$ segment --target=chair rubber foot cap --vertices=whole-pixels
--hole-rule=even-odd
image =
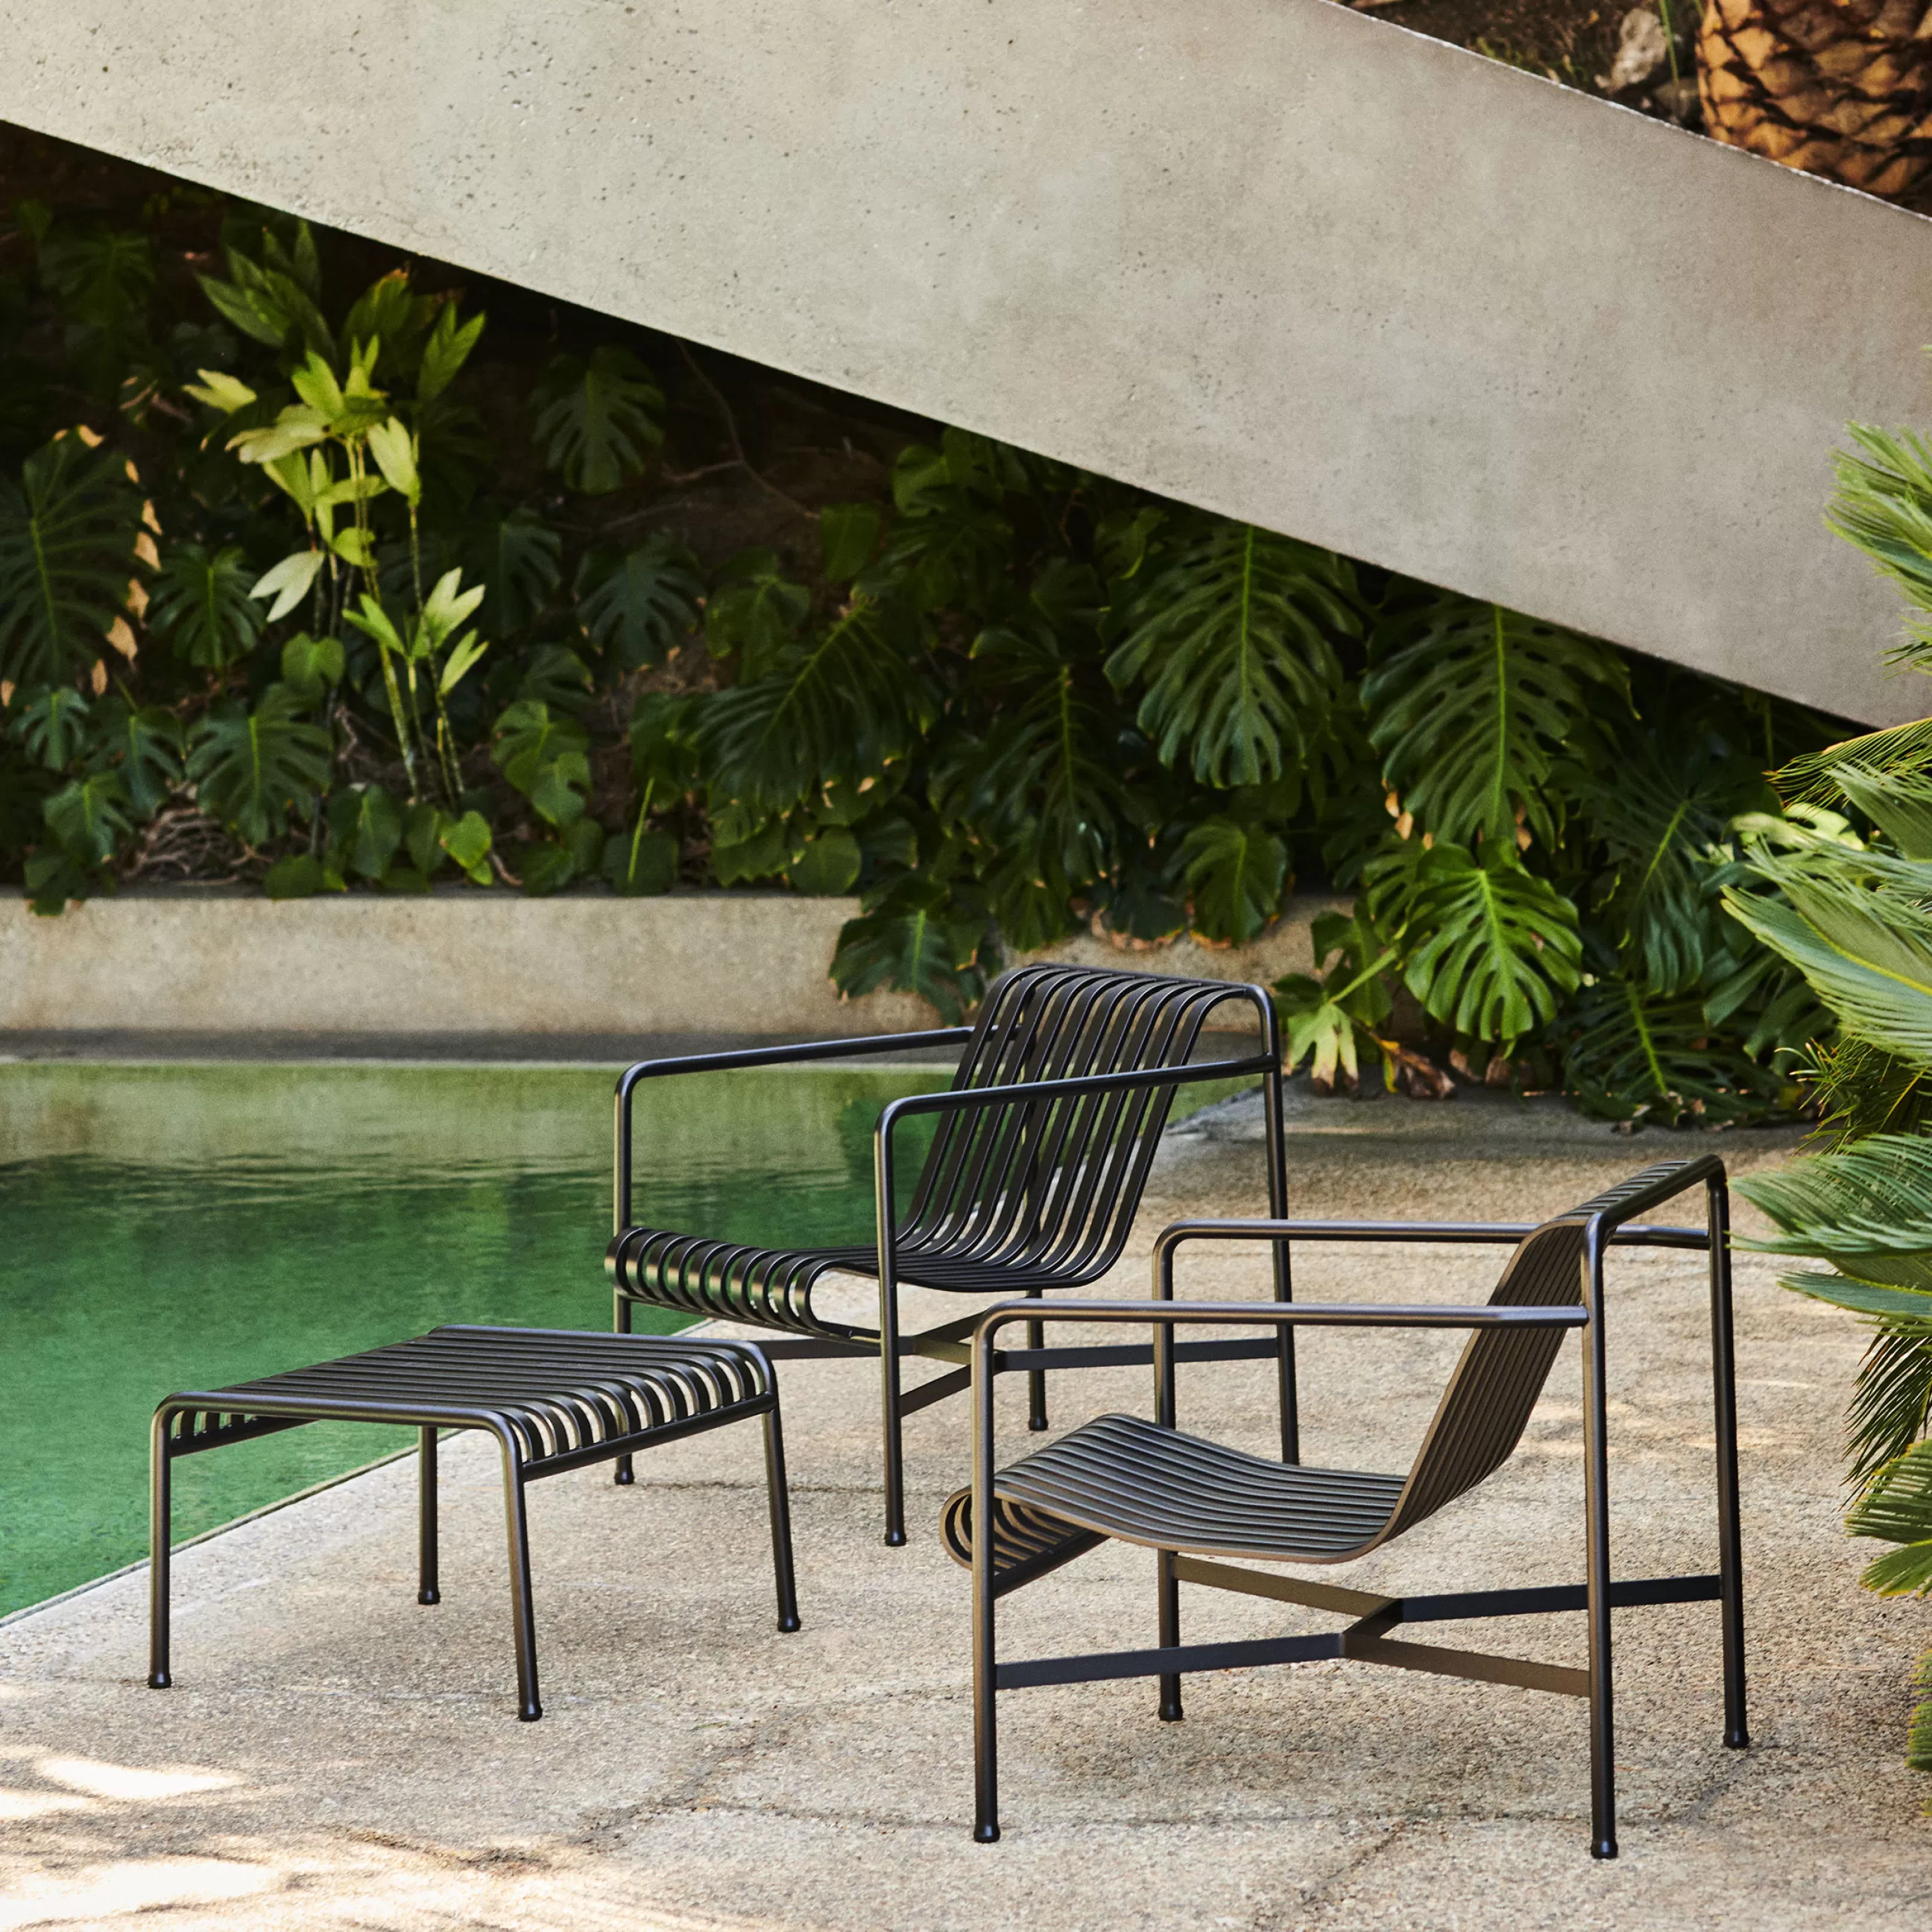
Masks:
[[[908,1540],[904,1530],[888,1530],[883,1538],[886,1546],[894,1547],[904,1546]]]
[[[1160,1708],[1158,1714],[1160,1721],[1169,1723],[1183,1721],[1184,1712],[1179,1704],[1170,1706],[1163,1705]]]
[[[634,1474],[629,1470],[620,1470],[614,1475],[614,1485],[620,1486],[632,1486],[634,1481]]]
[[[780,1618],[777,1627],[779,1631],[784,1634],[795,1633],[801,1628],[801,1624],[798,1617],[795,1615],[788,1617]]]
[[[148,1688],[158,1690],[172,1688],[172,1682],[171,1676],[168,1672],[164,1671],[151,1673],[146,1681]]]
[[[1028,1427],[1032,1432],[1044,1432],[1051,1426],[1048,1420],[1044,1418],[1029,1418]]]
[[[1000,1835],[998,1825],[980,1825],[975,1827],[974,1833],[974,1841],[983,1844],[998,1842]]]
[[[1750,1740],[1748,1732],[1741,1730],[1726,1734],[1724,1744],[1729,1748],[1742,1750],[1749,1748]]]
[[[1599,1860],[1613,1860],[1618,1857],[1618,1849],[1616,1840],[1594,1840],[1591,1845],[1591,1856]]]
[[[520,1709],[518,1714],[519,1721],[529,1723],[539,1720],[543,1715],[542,1708],[539,1705]]]
[[[421,1606],[433,1606],[440,1604],[440,1591],[434,1587],[425,1589],[419,1589],[416,1601]]]

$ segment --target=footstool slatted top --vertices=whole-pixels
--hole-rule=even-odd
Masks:
[[[215,1390],[182,1391],[170,1398],[169,1451],[178,1455],[315,1419],[382,1420],[421,1426],[477,1426],[508,1432],[527,1474],[538,1474],[544,1465],[602,1456],[615,1442],[712,1424],[769,1407],[775,1386],[768,1364],[752,1346],[729,1341],[449,1324],[422,1336],[339,1359]]]

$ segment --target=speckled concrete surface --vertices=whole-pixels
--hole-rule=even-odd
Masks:
[[[862,1365],[800,1364],[786,1376],[805,1630],[773,1630],[754,1430],[674,1445],[643,1462],[634,1490],[582,1472],[532,1492],[545,1720],[514,1721],[495,1472],[478,1443],[447,1447],[443,1605],[413,1603],[412,1468],[394,1464],[188,1551],[178,1562],[175,1691],[143,1688],[143,1577],[123,1578],[0,1630],[0,1928],[118,1923],[143,1910],[172,1928],[1109,1928],[1878,1927],[1922,1912],[1932,1874],[1924,1785],[1898,1762],[1923,1609],[1877,1602],[1853,1587],[1863,1552],[1838,1530],[1840,1412],[1861,1342],[1850,1323],[1778,1290],[1767,1267],[1741,1266],[1738,1308],[1754,1748],[1722,1750],[1712,1608],[1629,1610],[1617,1617],[1622,1858],[1588,1858],[1583,1708],[1573,1701],[1338,1662],[1190,1679],[1187,1723],[1158,1724],[1147,1683],[1022,1692],[1003,1699],[1005,1840],[971,1844],[965,1582],[932,1534],[938,1504],[966,1464],[962,1406],[926,1411],[909,1425],[914,1540],[895,1552],[878,1542],[872,1379]],[[1551,1108],[1462,1100],[1452,1105],[1304,1103],[1292,1124],[1298,1213],[1522,1218],[1561,1209],[1649,1159],[1715,1144],[1740,1168],[1782,1157],[1789,1136],[1623,1139]],[[1711,1434],[1695,1257],[1618,1256],[1610,1313],[1615,1552],[1623,1574],[1709,1567]],[[1516,1459],[1481,1490],[1337,1580],[1400,1590],[1572,1580],[1581,1574],[1578,1375],[1570,1344]],[[1432,1406],[1453,1340],[1328,1332],[1306,1350],[1310,1460],[1400,1468]],[[1006,1654],[1152,1641],[1150,1559],[1110,1546],[1002,1606]],[[1252,1129],[1238,1107],[1170,1138],[1136,1246],[1174,1214],[1255,1210],[1261,1181]],[[1493,1258],[1431,1250],[1412,1276],[1360,1250],[1327,1250],[1298,1271],[1304,1296],[1479,1298]],[[1198,1367],[1182,1380],[1182,1421],[1263,1448],[1270,1421],[1262,1370]],[[1314,1613],[1192,1590],[1183,1609],[1191,1638],[1327,1627]],[[1580,1661],[1580,1617],[1442,1628],[1439,1639]],[[1144,1371],[1059,1379],[1055,1425],[1146,1401]],[[1235,1251],[1192,1263],[1184,1292],[1264,1293],[1262,1257]],[[1017,1386],[1004,1394],[1016,1450],[1025,1443]],[[1139,1258],[1112,1286],[1144,1292]]]

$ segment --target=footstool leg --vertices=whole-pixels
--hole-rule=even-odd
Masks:
[[[788,1488],[779,1409],[775,1396],[772,1406],[766,1412],[764,1424],[769,1503],[778,1605],[778,1629],[782,1632],[794,1632],[801,1628],[796,1606]]]
[[[614,1292],[614,1333],[626,1336],[632,1332],[632,1304],[620,1289]],[[616,1459],[613,1480],[617,1486],[630,1486],[634,1482],[633,1457],[627,1453]]]
[[[418,1456],[419,1490],[419,1574],[418,1604],[425,1606],[440,1604],[439,1572],[437,1430],[432,1426],[420,1430]]]
[[[170,1610],[171,1524],[171,1461],[168,1437],[173,1412],[164,1410],[154,1417],[151,1434],[151,1550],[150,1609],[151,1632],[149,1687],[158,1689],[171,1687]]]
[[[535,1721],[541,1718],[524,1487],[520,1458],[508,1438],[502,1437],[508,1548],[520,1721]]]

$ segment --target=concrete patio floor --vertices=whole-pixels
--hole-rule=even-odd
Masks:
[[[122,1923],[146,1910],[169,1928],[817,1928],[1889,1926],[1922,1909],[1932,1879],[1926,1784],[1899,1765],[1924,1608],[1879,1602],[1853,1586],[1869,1549],[1840,1533],[1840,1418],[1862,1338],[1850,1320],[1779,1291],[1768,1266],[1743,1262],[1737,1298],[1753,1748],[1721,1748],[1714,1608],[1632,1610],[1617,1616],[1622,1858],[1589,1860],[1584,1708],[1573,1700],[1339,1662],[1190,1678],[1186,1724],[1160,1725],[1144,1682],[1014,1693],[1001,1700],[1005,1840],[971,1843],[966,1580],[935,1538],[938,1506],[967,1466],[964,1405],[940,1405],[909,1424],[911,1544],[880,1544],[873,1377],[863,1365],[800,1364],[784,1376],[804,1630],[774,1630],[755,1430],[725,1432],[658,1451],[628,1492],[589,1470],[535,1490],[532,1534],[546,1718],[515,1723],[495,1466],[473,1438],[446,1447],[443,1604],[413,1602],[413,1466],[394,1462],[188,1550],[177,1564],[175,1690],[145,1689],[144,1575],[124,1576],[0,1628],[0,1928]],[[1784,1156],[1790,1135],[1621,1138],[1552,1107],[1466,1096],[1448,1106],[1299,1102],[1292,1132],[1297,1214],[1522,1219],[1559,1210],[1647,1161],[1716,1147],[1741,1171]],[[1610,1311],[1615,1560],[1624,1575],[1712,1568],[1708,1387],[1696,1257],[1617,1256]],[[1570,1342],[1516,1458],[1472,1496],[1335,1580],[1394,1592],[1574,1580],[1582,1574],[1579,1375]],[[1348,1467],[1403,1468],[1438,1393],[1453,1340],[1328,1332],[1305,1347],[1307,1460]],[[1110,1545],[1002,1605],[1004,1655],[1152,1642],[1151,1558]],[[1166,1219],[1260,1206],[1256,1125],[1238,1105],[1172,1136],[1117,1292],[1144,1294],[1147,1239]],[[1323,1250],[1298,1268],[1304,1298],[1480,1299],[1496,1257],[1438,1249],[1390,1263],[1364,1250]],[[1184,1373],[1181,1423],[1262,1450],[1271,1426],[1264,1372],[1241,1364]],[[1191,1589],[1182,1608],[1190,1640],[1334,1627],[1316,1613]],[[1580,1616],[1424,1630],[1429,1640],[1580,1662]],[[1147,1402],[1144,1370],[1058,1378],[1055,1426]],[[1188,1267],[1184,1293],[1264,1294],[1260,1252],[1232,1250]],[[1018,1384],[1002,1393],[1015,1453],[1027,1444]]]

